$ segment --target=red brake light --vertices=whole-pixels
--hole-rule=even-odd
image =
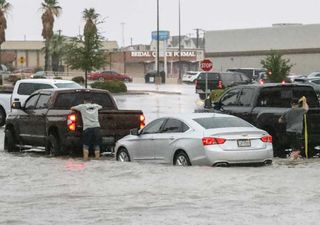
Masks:
[[[74,131],[76,130],[76,126],[77,118],[76,114],[72,113],[73,114],[69,114],[67,118],[67,124],[69,131]]]
[[[259,81],[260,85],[263,85],[264,83],[264,82],[261,78]]]
[[[284,80],[280,83],[285,84],[287,82]]]
[[[218,88],[221,89],[223,88],[223,85],[221,80],[219,80],[218,83]]]
[[[270,135],[265,135],[267,136],[262,136],[264,137],[260,138],[262,142],[266,142],[265,143],[267,142],[272,143],[272,136]]]
[[[145,126],[145,118],[143,114],[141,114],[140,117],[140,129],[144,128]]]
[[[226,140],[222,138],[208,137],[204,137],[203,139],[202,137],[202,142],[204,146],[208,145],[212,145],[219,144],[217,145],[221,144],[224,144]]]

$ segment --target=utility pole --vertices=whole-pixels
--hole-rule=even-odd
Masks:
[[[125,23],[123,22],[121,23],[122,29],[122,46],[124,49],[125,45],[125,38],[124,29]]]
[[[178,21],[179,25],[179,72],[178,83],[181,83],[182,81],[182,73],[181,69],[182,71],[181,64],[181,17],[180,0],[179,0],[178,11],[179,21],[178,19],[179,23]]]
[[[199,31],[202,29],[197,28],[193,30],[197,31],[196,32],[196,48],[199,48]]]

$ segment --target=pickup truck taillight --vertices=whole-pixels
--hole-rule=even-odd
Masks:
[[[140,129],[144,128],[145,126],[145,119],[144,115],[141,114],[140,117]]]
[[[70,113],[72,114],[69,114],[67,118],[67,122],[68,130],[73,132],[77,129],[76,128],[77,117],[75,113]]]

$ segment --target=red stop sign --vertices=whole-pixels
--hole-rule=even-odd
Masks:
[[[204,71],[208,71],[212,70],[213,66],[213,64],[211,60],[209,59],[205,59],[201,61],[200,64],[200,68]]]

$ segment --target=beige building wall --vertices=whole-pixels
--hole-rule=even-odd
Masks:
[[[216,71],[225,71],[230,68],[262,68],[260,61],[266,57],[266,56],[259,55],[261,56],[241,56],[219,57],[209,57],[213,62],[215,72]],[[316,54],[295,54],[283,55],[283,58],[288,59],[293,66],[291,72],[295,74],[304,74],[302,75],[308,74],[314,71],[320,71],[320,53]]]

